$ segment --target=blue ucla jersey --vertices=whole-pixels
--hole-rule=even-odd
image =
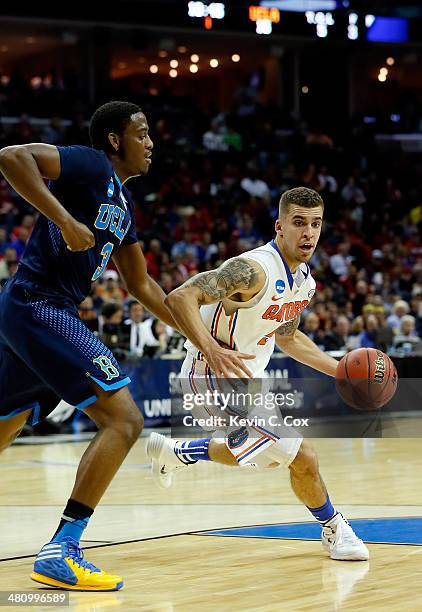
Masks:
[[[78,221],[86,225],[95,235],[95,246],[84,252],[71,252],[67,247],[59,228],[44,216],[40,214],[21,261],[20,270],[27,272],[49,289],[71,299],[75,304],[79,304],[89,293],[92,282],[100,277],[117,246],[136,243],[137,239],[133,205],[128,190],[121,185],[110,161],[104,152],[83,146],[71,146],[67,147],[57,147],[60,155],[61,169],[60,177],[50,184],[50,190],[69,213]]]

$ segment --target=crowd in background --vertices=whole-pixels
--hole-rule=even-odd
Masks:
[[[380,148],[376,143],[371,126],[356,119],[339,134],[282,115],[275,105],[259,103],[253,91],[245,87],[237,96],[230,112],[219,112],[217,108],[202,112],[189,100],[167,102],[146,100],[145,108],[155,146],[149,176],[128,183],[135,199],[138,233],[151,276],[168,292],[196,273],[216,267],[226,259],[265,243],[272,238],[281,191],[303,184],[318,191],[325,201],[325,221],[320,243],[310,265],[318,285],[316,295],[302,317],[302,328],[323,350],[348,350],[359,347],[378,347],[388,351],[409,352],[418,348],[422,334],[422,164],[420,155]],[[80,305],[80,315],[87,324],[120,355],[158,355],[167,350],[172,331],[161,323],[145,315],[141,306],[132,303],[115,270],[109,269],[93,286],[90,296]],[[16,269],[36,217],[35,212],[0,178],[0,279],[3,283]],[[80,112],[70,125],[64,126],[60,118],[53,116],[45,126],[35,127],[25,115],[14,125],[4,125],[0,130],[0,145],[41,141],[53,144],[88,144],[87,117]]]

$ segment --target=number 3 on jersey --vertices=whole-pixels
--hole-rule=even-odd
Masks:
[[[103,247],[101,251],[103,258],[100,264],[97,268],[93,275],[91,280],[94,281],[98,279],[104,271],[110,258],[112,252],[114,247],[113,243],[107,242]]]

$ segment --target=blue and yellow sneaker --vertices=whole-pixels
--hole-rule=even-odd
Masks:
[[[60,542],[51,542],[44,545],[36,557],[31,579],[42,584],[62,589],[80,591],[112,591],[121,589],[124,583],[121,576],[107,574],[83,558],[83,553],[77,541],[70,537],[66,537]]]

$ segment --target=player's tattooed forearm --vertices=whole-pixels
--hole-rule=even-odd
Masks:
[[[221,265],[218,269],[198,274],[187,282],[184,286],[194,286],[201,290],[201,296],[200,301],[206,304],[210,299],[213,301],[222,299],[238,291],[246,291],[252,289],[256,285],[258,278],[257,272],[253,264],[245,259],[236,258]]]
[[[300,322],[300,316],[297,317],[291,321],[280,326],[277,330],[276,334],[279,336],[291,336],[294,334],[298,327]]]

